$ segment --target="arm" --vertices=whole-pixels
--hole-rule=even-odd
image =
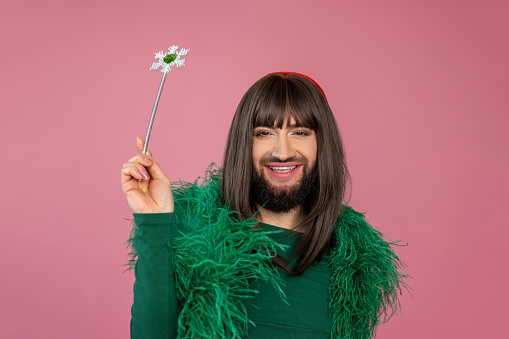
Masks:
[[[177,319],[179,312],[175,291],[173,269],[171,261],[171,255],[170,242],[175,224],[175,218],[173,213],[146,214],[139,214],[135,213],[134,216],[137,227],[134,243],[138,258],[135,268],[134,300],[131,312],[132,316],[131,323],[131,338],[175,338],[177,334]]]
[[[123,165],[121,172],[122,191],[135,218],[134,239],[134,247],[132,251],[133,260],[137,255],[137,261],[135,267],[134,301],[132,309],[131,334],[132,338],[166,338],[175,337],[178,308],[176,301],[171,260],[170,240],[172,227],[175,223],[173,214],[174,204],[170,181],[153,158],[151,152],[141,154],[144,144],[143,140],[138,137],[137,142],[138,154]],[[130,238],[129,243],[133,244]]]

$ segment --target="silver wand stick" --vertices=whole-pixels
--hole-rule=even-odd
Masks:
[[[164,72],[161,81],[157,94],[148,126],[143,149],[142,154],[146,154],[148,146],[150,136],[158,104],[160,97],[165,81],[168,72]]]
[[[151,70],[156,70],[161,67],[161,71],[163,74],[156,98],[147,130],[144,146],[141,154],[146,154],[148,147],[149,140],[158,104],[160,97],[165,81],[168,72],[171,71],[171,66],[176,66],[177,68],[181,66],[185,66],[185,59],[181,59],[181,56],[187,56],[189,49],[182,48],[178,53],[177,51],[179,47],[174,45],[167,49],[170,52],[163,53],[162,51],[155,54],[155,59],[159,61],[152,63]]]

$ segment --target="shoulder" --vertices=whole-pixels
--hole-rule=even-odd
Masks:
[[[206,237],[217,240],[224,236],[224,240],[229,239],[229,235],[241,236],[243,232],[251,234],[254,233],[260,233],[261,229],[255,227],[258,223],[254,216],[248,219],[237,218],[238,212],[229,209],[228,204],[224,205],[221,199],[221,169],[212,164],[206,171],[205,176],[197,178],[194,182],[182,182],[172,183],[172,187],[174,195],[176,224],[178,232],[174,240],[192,235],[196,235],[201,238]]]
[[[195,203],[203,200],[207,200],[213,202],[220,201],[221,185],[221,169],[214,164],[211,164],[205,172],[204,177],[199,177],[193,182],[180,181],[172,182],[172,187],[174,198],[176,203]]]
[[[199,177],[193,182],[178,181],[172,183],[172,187],[175,206],[175,214],[178,221],[182,221],[187,224],[195,221],[190,219],[201,219],[206,218],[222,209],[221,198],[221,170],[212,164],[207,170],[203,177]]]
[[[357,221],[357,222],[365,220],[365,214],[355,210],[351,207],[347,205],[342,205],[342,207],[339,215],[338,222],[353,222]]]
[[[343,205],[341,209],[340,213],[335,226],[336,231],[344,231],[346,230],[354,232],[379,232],[373,227],[369,224],[366,218],[364,213],[357,211],[347,205]]]
[[[383,253],[384,256],[392,259],[395,255],[391,246],[395,243],[386,240],[384,234],[368,223],[364,213],[355,210],[349,206],[344,205],[335,225],[334,236],[334,241],[335,247],[332,252],[338,255],[343,255],[342,249],[349,249],[350,252],[354,252],[358,254],[365,253],[365,254],[377,252],[379,254]]]

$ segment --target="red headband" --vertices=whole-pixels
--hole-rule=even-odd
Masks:
[[[322,93],[325,99],[327,100],[326,96],[322,88],[320,87],[318,83],[308,76],[300,73],[292,72],[275,72],[273,73],[269,73],[272,74],[276,73],[283,74],[293,74],[301,76],[309,80],[315,85],[317,86],[317,87]]]

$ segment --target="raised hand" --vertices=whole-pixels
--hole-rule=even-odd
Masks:
[[[138,154],[123,165],[121,172],[121,177],[122,191],[127,202],[133,213],[165,213],[174,211],[174,204],[170,181],[158,165],[154,160],[150,151],[142,155],[144,141],[141,137],[137,137],[136,141]]]

